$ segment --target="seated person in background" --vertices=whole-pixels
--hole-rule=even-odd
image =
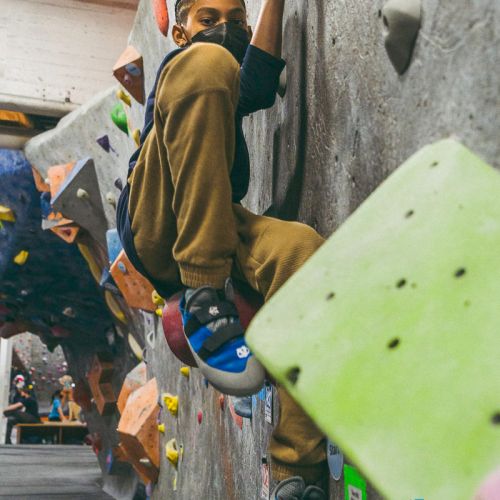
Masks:
[[[3,413],[8,420],[7,423],[6,444],[11,444],[11,434],[13,426],[20,423],[40,423],[40,418],[38,412],[38,403],[31,394],[29,389],[24,388],[18,389],[19,396],[15,398],[18,400],[6,408]]]
[[[64,404],[65,399],[63,391],[57,389],[52,396],[52,406],[48,418],[49,421],[60,421],[62,422],[66,420],[62,409]]]
[[[59,383],[63,386],[62,391],[62,396],[66,399],[68,406],[68,420],[71,421],[75,420],[79,420],[80,416],[81,408],[74,400],[74,393],[73,389],[74,385],[72,377],[69,375],[65,375],[59,379]]]

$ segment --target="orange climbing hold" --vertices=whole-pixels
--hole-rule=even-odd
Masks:
[[[146,364],[143,362],[139,364],[127,374],[124,381],[118,398],[117,405],[120,414],[122,414],[125,408],[128,399],[131,394],[136,390],[143,386],[147,383]]]
[[[99,414],[105,416],[112,415],[116,406],[116,397],[111,383],[114,369],[113,363],[111,359],[104,355],[96,355],[94,359],[90,370],[87,377],[89,386],[96,406]]]
[[[128,458],[141,477],[146,477],[151,481],[155,482],[158,476],[160,461],[160,448],[157,420],[159,412],[157,383],[154,377],[142,387],[133,392],[128,399],[118,425],[118,431],[121,441],[121,445],[126,452]]]
[[[111,266],[110,272],[116,284],[129,306],[135,308],[153,312],[156,308],[152,303],[151,298],[153,290],[152,286],[134,267],[123,250],[122,250]]]
[[[144,104],[145,100],[144,85],[144,76],[143,59],[139,52],[133,46],[129,46],[118,59],[113,68],[113,75],[139,103]]]
[[[164,36],[168,36],[169,22],[169,16],[167,6],[165,0],[152,0],[153,8],[157,25],[160,31]]]

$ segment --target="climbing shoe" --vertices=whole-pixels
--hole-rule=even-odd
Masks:
[[[298,476],[294,476],[286,479],[278,483],[272,492],[270,496],[270,500],[300,500],[303,498],[302,496],[305,490],[305,483],[302,477]]]
[[[320,488],[316,486],[308,486],[304,491],[303,496],[302,494],[301,500],[327,500],[327,496],[324,491]]]
[[[244,331],[239,321],[238,312],[234,303],[234,291],[229,278],[223,291],[209,286],[186,290],[180,306],[184,330],[191,351],[202,373],[214,388],[226,394],[237,396],[247,396],[258,392],[264,383],[265,372],[262,366],[252,354],[246,344],[244,338]]]
[[[252,396],[247,396],[245,397],[238,397],[234,398],[233,403],[235,413],[243,418],[252,419]]]

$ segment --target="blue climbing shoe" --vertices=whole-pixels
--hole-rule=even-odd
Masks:
[[[265,373],[262,366],[249,350],[244,339],[244,331],[239,321],[238,312],[234,303],[234,293],[231,282],[227,280],[224,291],[208,286],[201,287],[194,290],[188,290],[180,303],[180,309],[182,317],[184,330],[191,351],[202,373],[212,386],[223,393],[235,396],[247,396],[258,392],[264,383]]]

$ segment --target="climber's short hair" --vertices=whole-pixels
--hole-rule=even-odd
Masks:
[[[191,7],[195,4],[197,0],[176,0],[175,9],[175,16],[177,24],[182,24],[186,22],[188,13]],[[245,0],[240,0],[244,7],[246,10]]]

